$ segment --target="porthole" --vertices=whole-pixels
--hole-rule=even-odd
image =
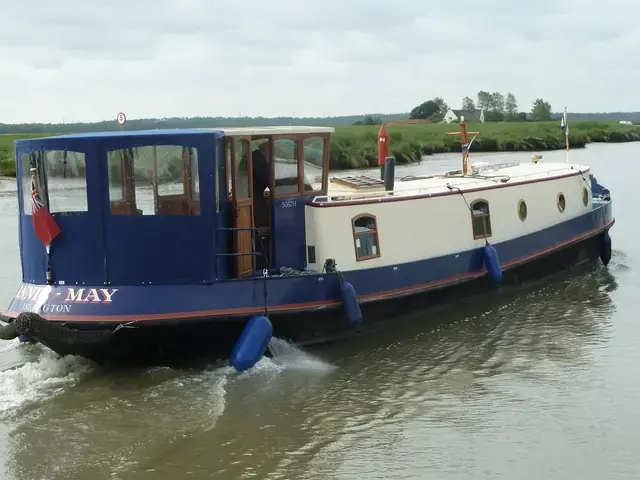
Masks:
[[[564,211],[566,207],[566,201],[565,197],[563,193],[559,193],[557,197],[557,205],[558,209],[561,213],[564,212]]]
[[[527,216],[527,206],[524,200],[521,199],[518,203],[518,215],[521,221],[523,222],[526,220]]]
[[[586,207],[588,206],[589,196],[588,191],[586,187],[583,187],[582,196],[582,201],[584,206]]]

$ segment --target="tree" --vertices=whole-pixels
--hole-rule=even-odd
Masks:
[[[496,116],[504,117],[505,111],[505,100],[503,95],[498,92],[494,92],[490,94],[490,106],[489,110],[497,115]]]
[[[518,114],[518,110],[517,103],[514,93],[508,92],[505,102],[505,112],[508,120],[512,121],[516,118]]]
[[[438,115],[440,111],[441,105],[437,103],[433,100],[429,100],[417,106],[412,109],[410,113],[410,119],[430,119]]]
[[[469,97],[467,96],[463,98],[462,103],[462,110],[475,111],[476,107],[474,101]]]
[[[551,120],[551,112],[552,108],[550,104],[541,98],[537,98],[533,104],[532,111],[532,121],[547,121]]]
[[[485,111],[489,111],[492,103],[492,98],[491,93],[484,91],[479,91],[477,95],[477,105],[479,109],[484,109]]]
[[[432,101],[438,105],[438,111],[436,114],[432,115],[432,119],[436,122],[441,122],[449,109],[448,105],[446,103],[443,98],[439,97],[435,97]]]

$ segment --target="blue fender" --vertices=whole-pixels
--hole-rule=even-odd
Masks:
[[[360,324],[363,318],[354,286],[350,283],[343,279],[340,286],[341,296],[347,318],[350,323],[356,325]]]
[[[489,276],[494,282],[499,283],[502,281],[503,276],[498,256],[496,251],[494,247],[488,243],[483,247],[484,259]]]
[[[263,356],[271,340],[273,331],[271,322],[265,315],[256,315],[249,320],[245,326],[232,351],[230,358],[231,365],[238,371],[244,371],[253,367]]]
[[[612,241],[608,230],[606,230],[603,235],[600,252],[600,258],[603,264],[607,266],[611,259],[612,255]]]

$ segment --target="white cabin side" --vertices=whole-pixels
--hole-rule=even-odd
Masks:
[[[334,206],[306,205],[306,231],[307,245],[315,247],[316,263],[307,265],[310,269],[321,270],[326,258],[335,258],[339,269],[344,271],[370,268],[416,261],[469,250],[483,246],[485,237],[475,238],[471,213],[461,194],[457,193],[449,195],[348,205],[344,203]],[[581,215],[591,210],[591,193],[581,175],[565,177],[530,183],[514,183],[506,187],[463,192],[469,206],[478,200],[486,200],[489,206],[490,236],[486,236],[489,243],[496,244],[538,231]],[[369,242],[376,242],[375,249],[369,249],[369,258],[358,261],[356,257],[356,234],[353,228],[353,219],[363,215],[375,218],[377,241],[370,234]],[[521,200],[526,204],[526,219],[520,220],[519,211]],[[559,199],[561,193],[564,197],[565,210],[560,211]],[[588,170],[583,174],[588,178]]]

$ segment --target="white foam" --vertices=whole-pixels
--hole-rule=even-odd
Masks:
[[[264,360],[269,360],[276,365],[283,367],[283,369],[292,369],[308,371],[328,372],[334,370],[335,366],[296,347],[282,339],[277,338],[273,338],[269,344],[269,348],[273,358]]]
[[[18,409],[34,403],[43,398],[52,396],[61,393],[64,386],[76,384],[81,376],[92,369],[92,364],[87,360],[74,356],[60,357],[47,349],[36,361],[29,362],[19,367],[0,372],[0,418],[4,418],[10,415]]]

